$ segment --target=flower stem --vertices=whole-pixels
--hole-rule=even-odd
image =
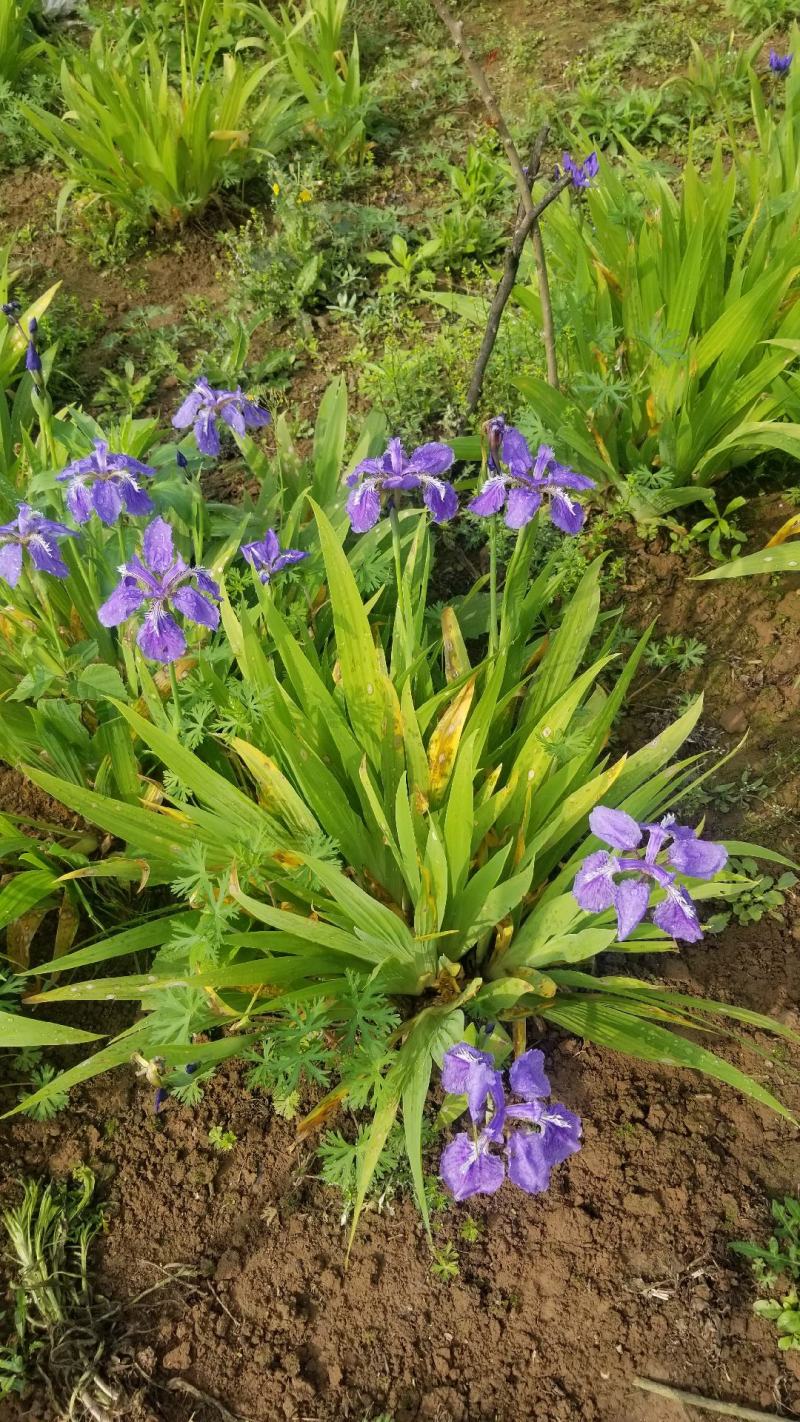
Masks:
[[[180,701],[176,671],[174,662],[169,662],[169,671],[173,708],[173,726],[177,734],[180,734],[182,727],[182,720],[180,706]]]
[[[36,571],[32,576],[32,585],[34,593],[34,607],[37,599],[46,621],[52,642],[53,654],[59,665],[62,675],[66,668],[63,639],[60,635],[47,588],[42,574]]]
[[[406,665],[410,666],[413,660],[413,643],[410,613],[406,598],[402,572],[402,554],[399,519],[396,508],[392,505],[389,512],[394,557],[398,612],[403,631],[406,659]]]
[[[497,523],[496,516],[492,516],[489,521],[490,580],[489,588],[490,600],[488,650],[491,657],[497,652]]]

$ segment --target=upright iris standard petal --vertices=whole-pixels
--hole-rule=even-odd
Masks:
[[[201,453],[215,458],[221,451],[219,422],[242,437],[248,429],[263,427],[272,421],[269,412],[244,394],[239,386],[236,390],[224,390],[213,388],[203,376],[196,383],[194,390],[186,397],[173,417],[173,428],[184,429],[193,424],[196,443]]]
[[[544,1069],[544,1053],[538,1049],[530,1049],[519,1056],[511,1066],[509,1073],[509,1082],[512,1092],[526,1101],[530,1101],[549,1096],[551,1089],[549,1080]]]
[[[158,517],[147,526],[143,538],[143,554],[145,563],[152,573],[158,574],[166,572],[173,562],[173,533],[169,524],[162,518]]]
[[[505,1168],[501,1157],[491,1153],[491,1141],[484,1134],[474,1140],[463,1131],[456,1136],[443,1151],[440,1163],[440,1174],[446,1186],[456,1201],[461,1202],[477,1194],[492,1195],[499,1189],[505,1177]]]
[[[630,815],[624,811],[598,805],[590,814],[589,823],[593,834],[613,848],[621,850],[630,850],[639,846],[642,840],[642,829],[637,821]]]
[[[458,497],[452,484],[440,476],[453,464],[454,454],[450,446],[439,443],[429,443],[419,447],[407,456],[400,440],[395,437],[390,440],[383,456],[363,460],[346,479],[350,492],[346,507],[353,531],[358,533],[367,532],[380,518],[384,491],[394,498],[395,491],[422,490],[423,501],[437,523],[449,521],[458,511]]]
[[[536,470],[536,466],[544,452],[552,458],[552,450],[547,446],[540,446],[535,462],[526,439],[515,426],[506,426],[503,433],[501,448],[502,460],[515,476],[533,469],[538,478],[542,471]]]

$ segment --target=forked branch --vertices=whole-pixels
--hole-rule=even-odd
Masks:
[[[450,34],[467,71],[481,96],[491,122],[501,141],[518,189],[521,210],[524,220],[518,224],[507,253],[503,274],[490,310],[489,320],[471,385],[467,405],[468,413],[473,413],[479,397],[486,366],[496,339],[500,317],[513,287],[525,239],[530,234],[537,268],[548,383],[557,389],[558,375],[554,327],[544,250],[537,219],[569,181],[568,177],[559,181],[540,204],[534,204],[531,192],[532,170],[526,173],[513,138],[484,72],[472,53],[464,33],[463,22],[454,15],[442,0],[431,0],[432,6]],[[538,149],[537,172],[541,157],[541,148]]]

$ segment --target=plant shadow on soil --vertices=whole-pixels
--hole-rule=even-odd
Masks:
[[[128,1069],[74,1091],[69,1111],[44,1124],[20,1118],[0,1123],[0,1202],[12,1201],[22,1176],[65,1173],[82,1161],[96,1169],[109,1209],[109,1229],[94,1250],[103,1292],[124,1303],[158,1280],[160,1266],[179,1263],[197,1270],[196,1283],[154,1294],[145,1317],[131,1310],[139,1395],[129,1414],[134,1422],[208,1422],[222,1415],[213,1404],[175,1390],[186,1383],[251,1422],[366,1420],[387,1412],[395,1422],[504,1422],[532,1416],[542,1422],[676,1422],[684,1410],[633,1390],[634,1373],[754,1407],[800,1409],[800,1362],[777,1351],[774,1331],[750,1311],[755,1291],[746,1265],[729,1252],[730,1240],[768,1234],[769,1197],[798,1190],[800,1150],[796,1128],[724,1087],[688,1073],[638,1063],[551,1033],[544,1041],[556,1095],[583,1115],[584,1149],[556,1172],[548,1195],[529,1199],[509,1187],[469,1208],[480,1234],[469,1244],[459,1234],[467,1208],[453,1207],[436,1217],[437,1243],[454,1242],[460,1271],[450,1284],[436,1279],[418,1215],[407,1200],[365,1213],[347,1269],[339,1197],[318,1181],[312,1154],[295,1143],[293,1127],[243,1088],[241,1067],[222,1068],[194,1111],[171,1099],[155,1122],[150,1092]],[[646,551],[628,547],[627,598],[642,626],[658,611],[658,635],[680,629],[702,636],[708,645],[706,735],[721,750],[752,729],[746,762],[765,775],[777,754],[785,756],[773,796],[745,826],[750,837],[797,855],[797,769],[788,755],[798,711],[797,580],[752,580],[735,586],[685,583],[686,562],[652,544]],[[671,955],[640,960],[641,971],[681,987],[771,1013],[800,1029],[800,987],[796,968],[800,922],[765,920]],[[754,1067],[795,1112],[800,1112],[800,1052],[756,1036],[768,1060]],[[664,700],[643,690],[624,727],[624,740],[639,744],[657,731],[646,708]],[[45,1403],[37,1396],[2,1411],[4,1421],[50,1417]],[[761,542],[786,513],[765,500],[752,536]],[[212,1123],[236,1133],[237,1143],[227,1155],[207,1144]],[[109,1031],[103,1008],[83,1006],[81,1024]],[[741,826],[715,818],[714,833],[738,833]],[[744,1053],[734,1041],[723,1051],[747,1069]],[[11,775],[4,788],[15,799],[21,786]],[[630,960],[619,957],[610,968],[630,972]]]

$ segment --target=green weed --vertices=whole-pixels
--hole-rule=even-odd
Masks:
[[[800,1349],[800,1298],[798,1291],[800,1284],[800,1201],[787,1195],[783,1200],[772,1200],[772,1211],[775,1231],[766,1247],[740,1241],[733,1242],[730,1248],[751,1261],[754,1276],[760,1291],[771,1296],[758,1300],[753,1306],[753,1312],[775,1325],[778,1335],[778,1348],[783,1351]],[[777,1287],[782,1279],[789,1285],[785,1292],[778,1292]]]

